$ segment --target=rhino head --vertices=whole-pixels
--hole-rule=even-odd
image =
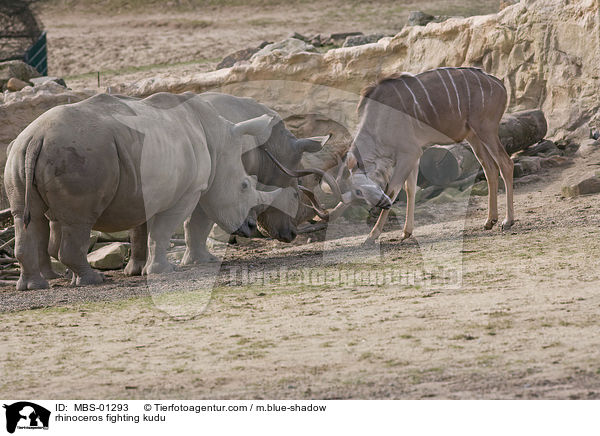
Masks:
[[[262,190],[257,188],[257,178],[246,173],[241,157],[243,152],[248,151],[243,145],[248,143],[241,140],[246,135],[255,136],[257,144],[263,142],[270,136],[274,121],[274,117],[267,115],[262,116],[234,124],[222,118],[225,125],[222,141],[229,144],[221,148],[221,153],[216,164],[215,175],[210,187],[203,195],[202,200],[205,205],[203,208],[208,216],[227,232],[240,234],[249,238],[256,226],[256,212],[253,208],[261,209],[273,204],[277,204],[279,208],[286,210],[292,203],[293,194],[291,189],[277,188],[270,190]]]

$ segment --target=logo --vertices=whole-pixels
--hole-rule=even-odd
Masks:
[[[50,416],[51,412],[45,408],[34,403],[22,401],[24,402],[17,402],[10,405],[2,405],[6,410],[6,428],[9,433],[14,433],[16,429],[48,429]]]

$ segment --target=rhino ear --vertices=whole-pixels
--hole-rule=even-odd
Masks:
[[[246,135],[254,136],[254,140],[246,140],[242,141],[242,154],[266,143],[270,137],[273,127],[278,123],[276,117],[268,114],[265,114],[261,116],[234,124],[232,128],[233,137],[240,138]]]
[[[232,130],[233,135],[239,138],[245,135],[255,136],[257,139],[258,145],[261,145],[269,139],[274,124],[273,122],[275,117],[271,115],[265,114],[264,115],[234,124]]]
[[[307,152],[316,152],[322,149],[322,148],[333,135],[329,134],[325,136],[318,136],[306,138],[296,139],[295,146],[298,151],[302,153]]]

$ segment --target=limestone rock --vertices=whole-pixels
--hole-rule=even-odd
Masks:
[[[15,78],[25,82],[29,82],[31,78],[40,76],[39,72],[29,65],[22,61],[18,60],[11,60],[13,61],[0,62],[0,90],[5,90],[7,83],[11,78]]]
[[[552,140],[543,140],[538,143],[534,145],[529,147],[522,152],[521,155],[532,156],[540,156],[547,157],[555,155],[559,155],[563,153]]]
[[[343,47],[352,47],[371,43],[375,43],[385,36],[384,34],[377,33],[375,34],[363,35],[349,36],[345,39]]]
[[[600,192],[600,178],[595,176],[583,180],[575,185],[569,186],[564,186],[562,189],[562,195],[565,197],[576,197],[580,195],[584,195],[598,193]]]
[[[431,22],[435,20],[435,17],[422,11],[410,11],[408,19],[408,25],[413,26],[424,26]]]
[[[589,156],[600,150],[600,140],[586,139],[581,142],[581,144],[577,151],[576,155],[584,158]]]
[[[566,165],[572,161],[568,158],[564,156],[549,156],[551,157],[544,158],[540,161],[542,169],[543,168],[549,168],[562,166]]]
[[[541,164],[542,158],[535,156],[522,156],[518,158],[518,163],[522,170],[522,175],[527,175],[536,173],[541,170]]]
[[[264,42],[257,47],[252,47],[239,50],[226,56],[216,67],[216,69],[228,68],[233,66],[237,63],[243,61],[248,60],[256,53],[261,49],[271,43],[268,42]]]
[[[92,235],[96,235],[98,242],[129,242],[129,231],[109,232],[111,233],[106,232],[92,231]]]
[[[495,14],[462,18],[452,18],[440,23],[431,23],[426,26],[407,26],[392,38],[384,38],[377,43],[330,50],[324,53],[299,53],[288,56],[254,56],[251,63],[211,73],[203,73],[183,78],[147,79],[119,87],[118,92],[138,96],[146,96],[159,91],[183,92],[188,91],[200,92],[217,88],[238,95],[256,98],[284,115],[295,113],[323,113],[352,130],[356,124],[356,106],[361,88],[383,75],[407,71],[415,73],[442,66],[480,66],[487,72],[501,79],[508,89],[508,112],[537,108],[542,109],[548,118],[548,138],[553,139],[588,137],[590,128],[600,126],[600,80],[600,39],[592,37],[600,26],[599,4],[594,0],[523,0]]]
[[[96,269],[105,270],[119,269],[123,267],[129,254],[129,244],[120,242],[114,242],[88,254],[87,259],[91,266]]]
[[[6,160],[6,148],[11,141],[29,124],[44,112],[53,107],[63,104],[74,103],[94,95],[95,91],[86,90],[80,91],[75,91],[69,90],[52,81],[50,81],[38,86],[30,87],[26,87],[22,90],[17,92],[2,94],[3,98],[0,102],[0,120],[2,120],[2,128],[0,128],[0,165],[3,167]]]
[[[272,54],[276,54],[282,56],[288,56],[302,52],[314,51],[314,46],[296,38],[289,38],[278,42],[267,45],[255,53],[251,58],[252,60]]]
[[[56,77],[50,76],[43,76],[41,77],[33,78],[29,80],[34,86],[38,86],[50,81],[55,83],[61,86],[66,88],[67,86],[63,78]]]
[[[26,87],[26,86],[30,86],[30,84],[24,81],[14,77],[11,77],[6,84],[6,88],[8,91],[13,92],[19,91]]]

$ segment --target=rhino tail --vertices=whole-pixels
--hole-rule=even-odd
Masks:
[[[34,176],[36,164],[43,144],[43,138],[32,138],[29,142],[26,148],[25,159],[25,195],[23,215],[24,225],[26,229],[31,219],[29,207],[30,197],[33,187]]]

